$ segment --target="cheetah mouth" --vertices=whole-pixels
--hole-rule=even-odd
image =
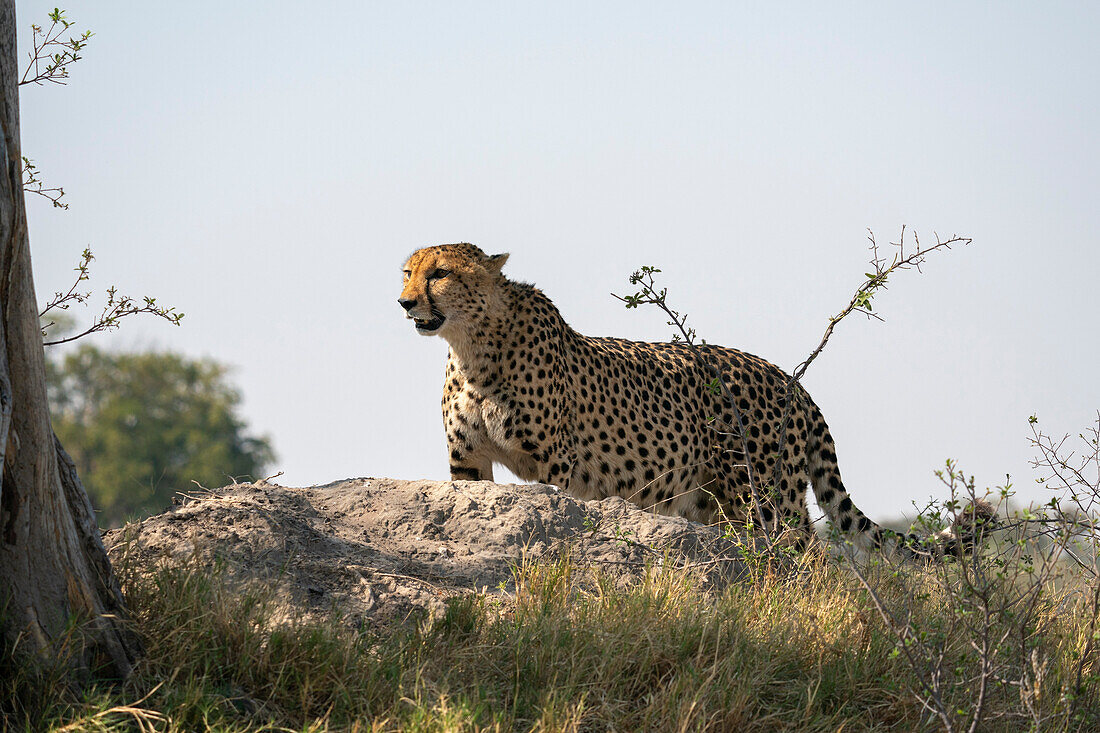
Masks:
[[[417,331],[426,334],[431,334],[438,330],[444,323],[445,318],[442,314],[433,313],[433,317],[429,319],[414,317],[414,326]]]

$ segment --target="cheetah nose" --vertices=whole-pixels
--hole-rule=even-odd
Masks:
[[[399,298],[398,301],[401,306],[407,311],[416,305],[417,301],[416,299]]]

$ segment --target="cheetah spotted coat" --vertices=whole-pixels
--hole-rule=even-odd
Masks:
[[[779,433],[789,376],[768,361],[735,349],[708,345],[699,347],[702,357],[718,367],[738,406],[745,431],[743,439],[714,426],[738,424],[729,403],[707,388],[712,379],[695,354],[683,343],[647,343],[585,336],[571,329],[549,298],[533,286],[509,280],[499,271],[508,255],[488,256],[470,243],[428,247],[412,253],[404,268],[405,282],[400,301],[420,333],[445,337],[450,346],[442,403],[452,480],[493,480],[493,463],[502,464],[523,479],[555,485],[582,499],[620,496],[640,506],[705,522],[728,519],[787,526],[812,534],[805,493],[811,484],[819,505],[836,527],[868,546],[878,546],[887,532],[867,518],[852,502],[841,481],[833,440],[820,410],[800,386],[796,385],[787,434],[780,451]],[[759,511],[750,511],[749,467],[764,494]]]

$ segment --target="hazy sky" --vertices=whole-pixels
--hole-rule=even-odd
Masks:
[[[657,311],[627,311],[609,295],[629,291],[628,274],[642,263],[660,266],[672,300],[707,340],[757,353],[790,371],[805,357],[867,270],[866,229],[886,244],[907,224],[929,242],[934,234],[973,236],[973,245],[932,257],[922,273],[904,273],[875,303],[888,322],[846,321],[804,381],[830,423],[846,483],[857,505],[881,520],[942,492],[932,473],[949,456],[990,486],[1010,473],[1028,496],[1040,497],[1027,464],[1030,414],[1057,433],[1083,430],[1100,408],[1097,214],[1100,207],[1100,6],[1095,3],[547,3],[92,2],[67,8],[76,27],[96,32],[67,87],[22,88],[22,145],[49,183],[66,187],[69,212],[28,201],[38,298],[67,286],[83,246],[96,252],[93,286],[155,296],[187,313],[181,328],[137,319],[94,343],[111,348],[164,347],[229,363],[246,398],[244,413],[254,429],[273,437],[286,485],[307,485],[351,476],[448,477],[439,405],[446,342],[416,335],[396,303],[404,257],[417,246],[465,240],[511,256],[505,273],[541,286],[575,328],[587,334],[665,341],[671,332]],[[55,3],[17,2],[22,46]]]

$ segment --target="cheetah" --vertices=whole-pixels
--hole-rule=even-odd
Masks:
[[[735,349],[702,344],[695,353],[683,342],[651,343],[582,335],[571,328],[548,297],[532,285],[510,280],[501,272],[509,254],[488,255],[470,243],[431,246],[413,252],[403,267],[404,283],[399,302],[419,334],[441,336],[449,345],[442,404],[451,480],[493,480],[493,463],[501,464],[523,479],[554,485],[583,500],[619,496],[647,509],[708,523],[723,519],[794,528],[807,541],[814,533],[806,502],[807,483],[832,524],[861,547],[880,547],[886,538],[904,539],[876,524],[854,505],[841,480],[833,438],[817,405],[797,383],[787,415],[788,374],[762,358]],[[712,380],[700,358],[717,367],[737,404],[744,432],[737,437],[714,426],[738,424],[729,402],[710,387]],[[955,530],[945,530],[935,544],[963,543]],[[755,486],[770,486],[754,505],[749,471],[755,472]],[[780,423],[787,418],[788,435],[780,441]],[[988,519],[986,505],[975,510]]]

